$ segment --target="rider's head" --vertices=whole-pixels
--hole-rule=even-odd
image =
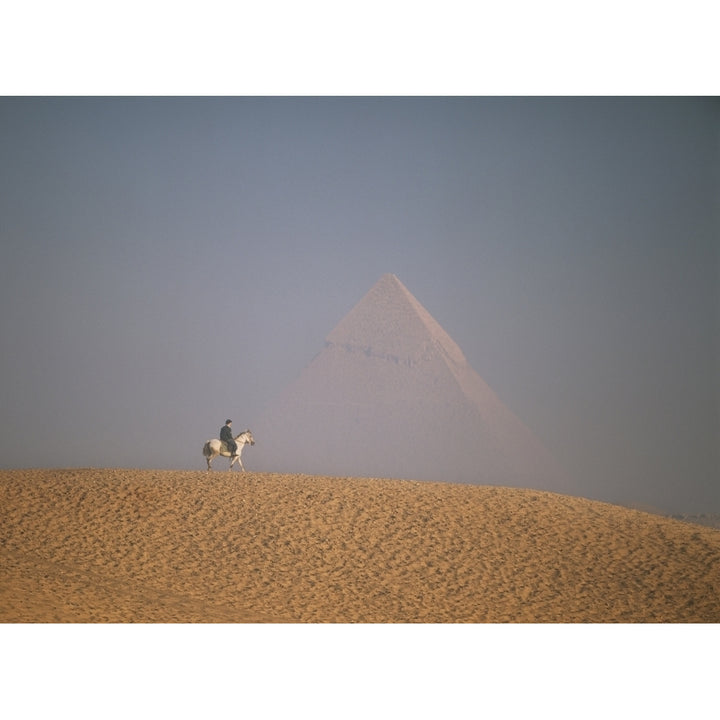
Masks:
[[[228,419],[227,419],[225,424],[228,425],[230,425],[232,422],[232,420]]]

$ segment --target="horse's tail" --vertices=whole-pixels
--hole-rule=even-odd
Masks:
[[[210,449],[210,441],[208,441],[204,444],[203,449],[203,454],[205,457],[209,457],[212,453]]]

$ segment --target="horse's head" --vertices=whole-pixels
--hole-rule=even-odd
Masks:
[[[255,443],[252,433],[249,429],[247,429],[244,434],[245,434],[247,438],[247,441],[252,447]]]

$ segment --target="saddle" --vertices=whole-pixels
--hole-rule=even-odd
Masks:
[[[221,454],[226,453],[230,454],[230,451],[226,442],[224,441],[220,441],[220,446],[221,444],[220,450]]]

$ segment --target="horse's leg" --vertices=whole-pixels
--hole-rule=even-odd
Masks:
[[[238,462],[240,466],[240,468],[242,472],[246,472],[245,471],[240,455],[238,455]]]

